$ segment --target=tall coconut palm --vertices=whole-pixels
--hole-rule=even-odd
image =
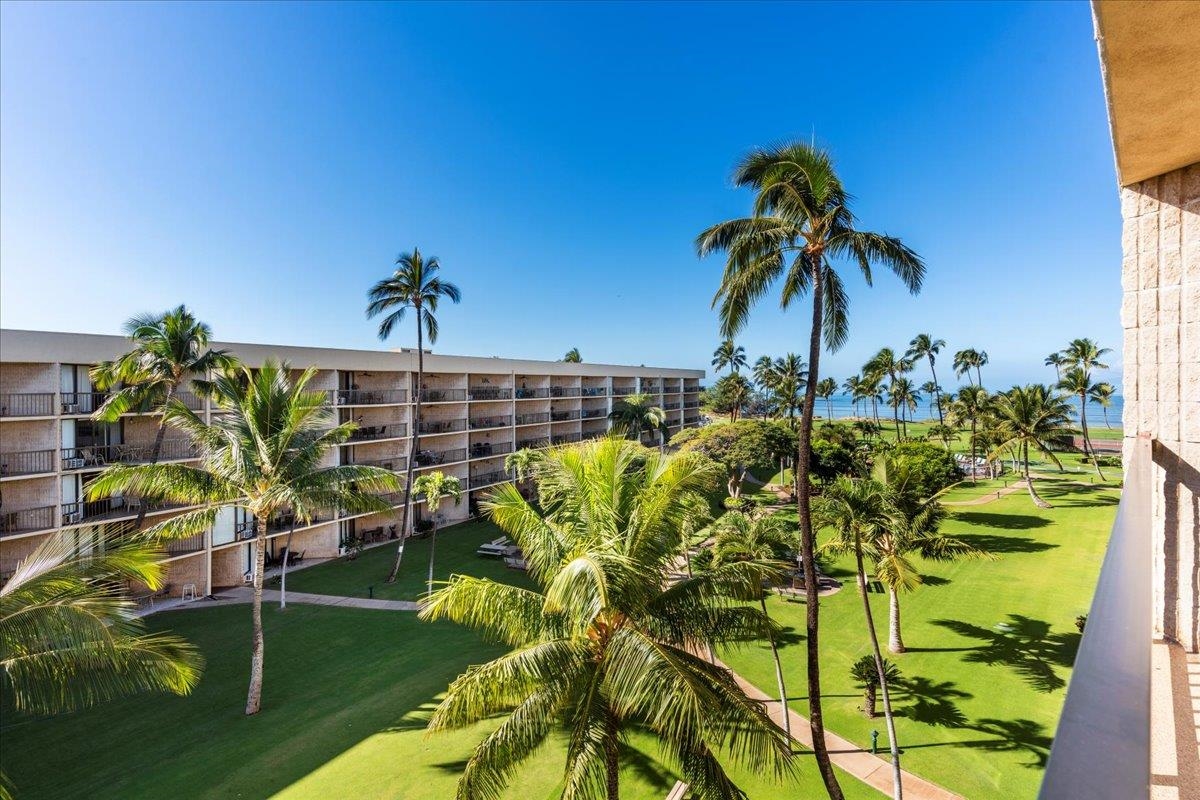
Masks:
[[[463,672],[451,685],[429,721],[430,732],[463,729],[485,719],[502,718],[498,727],[477,745],[460,774],[457,798],[497,798],[515,769],[557,729],[565,732],[567,748],[563,796],[583,799],[619,797],[620,739],[632,727],[652,733],[675,762],[698,797],[727,798],[743,797],[714,754],[720,750],[748,769],[783,775],[790,770],[789,745],[761,705],[744,696],[730,672],[698,655],[711,645],[768,636],[773,624],[747,601],[757,600],[774,571],[759,562],[726,563],[671,584],[666,577],[676,570],[691,499],[717,478],[710,463],[692,453],[666,457],[626,440],[609,437],[577,446],[540,451],[534,469],[539,499],[528,503],[511,484],[497,487],[483,506],[522,549],[534,587],[526,588],[458,574],[429,598],[420,616],[426,620],[449,619],[481,631],[514,649],[506,655]]]
[[[861,389],[865,400],[870,402],[872,418],[876,427],[881,429],[878,411],[879,404],[883,402],[883,395],[882,376],[864,372]]]
[[[441,471],[436,470],[419,476],[413,483],[414,494],[421,496],[430,515],[431,531],[427,584],[427,592],[432,594],[433,588],[437,526],[437,513],[443,500],[450,499],[456,506],[461,503],[462,495],[461,483],[457,477],[444,475]]]
[[[1070,406],[1063,396],[1040,384],[1032,384],[1024,387],[1016,386],[1007,392],[999,394],[993,399],[992,408],[997,420],[997,431],[1000,444],[994,448],[993,456],[1007,448],[1014,448],[1020,452],[1025,479],[1031,500],[1040,508],[1051,508],[1050,504],[1037,494],[1029,465],[1029,451],[1031,447],[1043,453],[1061,469],[1062,465],[1051,447],[1078,432],[1070,426]]]
[[[860,403],[865,399],[862,389],[862,375],[852,375],[843,382],[842,387],[843,392],[850,396],[853,408],[853,415],[856,417],[860,416]]]
[[[574,347],[567,351],[562,360],[564,363],[582,363],[581,353],[577,347]]]
[[[769,355],[762,355],[755,361],[752,372],[754,381],[763,391],[771,391],[778,380],[778,374],[775,369],[775,361]]]
[[[932,395],[934,403],[937,407],[939,423],[944,425],[945,421],[942,411],[940,395],[940,386],[938,385],[935,366],[936,357],[946,345],[945,340],[932,338],[929,334],[921,333],[914,337],[910,342],[909,347],[905,354],[905,358],[911,363],[923,359],[927,360],[930,368],[932,381],[926,386],[933,386],[927,391]]]
[[[411,253],[401,253],[396,260],[396,267],[391,276],[377,282],[369,291],[366,312],[368,319],[384,314],[378,329],[379,340],[386,340],[411,308],[414,312],[417,337],[417,373],[414,388],[414,410],[406,472],[400,538],[395,561],[385,581],[392,583],[396,580],[404,550],[404,540],[409,535],[413,519],[413,476],[419,445],[422,406],[424,338],[432,345],[436,342],[439,329],[436,314],[440,301],[444,298],[456,304],[461,300],[461,293],[458,287],[440,277],[440,264],[437,257],[426,258],[415,247]]]
[[[725,563],[758,561],[779,569],[790,550],[794,551],[797,543],[794,529],[784,517],[778,514],[763,514],[752,516],[735,511],[723,515],[714,526],[713,564],[718,566]],[[768,638],[774,662],[779,698],[781,717],[789,744],[792,738],[784,676],[775,637],[772,633]],[[766,602],[766,591],[761,591],[758,598],[763,616],[769,618]]]
[[[749,381],[743,376],[737,373],[730,373],[718,379],[714,385],[714,390],[729,402],[730,422],[737,421],[741,411],[746,405],[752,394],[752,387]]]
[[[775,378],[773,394],[781,416],[786,413],[790,423],[794,422],[795,414],[803,407],[803,394],[807,376],[807,368],[802,359],[795,353],[788,353],[783,356],[775,359],[773,367]]]
[[[1109,348],[1102,348],[1093,340],[1089,338],[1077,338],[1068,343],[1067,347],[1062,351],[1065,366],[1076,366],[1088,369],[1107,369],[1109,365],[1100,360],[1112,350]]]
[[[969,426],[971,431],[970,438],[971,478],[973,485],[977,481],[975,466],[978,438],[978,428],[990,412],[991,404],[991,395],[981,387],[972,385],[962,387],[957,393],[955,399],[950,405],[950,414],[951,424],[957,427]]]
[[[1108,410],[1112,405],[1112,399],[1115,394],[1115,387],[1111,384],[1107,382],[1101,382],[1093,385],[1089,398],[1101,406],[1105,422],[1106,428],[1112,428],[1107,415]]]
[[[741,368],[748,366],[744,347],[736,345],[732,338],[724,339],[713,354],[711,364],[717,373],[727,368],[733,373],[739,373]]]
[[[827,488],[816,507],[816,517],[822,525],[831,527],[834,535],[822,548],[833,552],[854,554],[857,584],[878,677],[889,740],[893,774],[893,796],[895,800],[901,800],[903,792],[899,750],[891,705],[889,684],[868,596],[864,556],[867,545],[878,538],[889,526],[891,510],[886,486],[872,479],[854,480],[840,476]]]
[[[614,402],[613,409],[609,415],[614,427],[623,429],[630,439],[639,440],[643,433],[658,432],[660,447],[665,447],[668,431],[667,418],[664,410],[655,403],[657,395],[635,393],[624,397]]]
[[[131,349],[114,360],[101,362],[90,370],[92,385],[100,391],[112,390],[104,402],[92,415],[95,420],[111,424],[130,411],[162,411],[190,381],[194,392],[202,395],[205,377],[210,371],[228,368],[236,361],[225,350],[210,350],[211,330],[207,324],[198,320],[183,304],[160,314],[139,315],[126,321],[124,331],[132,345]],[[167,427],[165,419],[161,415],[149,459],[150,464],[158,463]],[[144,504],[139,510],[134,528],[140,530],[147,510]]]
[[[984,351],[968,348],[955,353],[953,360],[953,366],[956,377],[967,376],[968,380],[971,380],[970,370],[975,368],[977,376],[974,386],[982,386],[981,367],[988,363],[988,354]]]
[[[827,152],[806,143],[790,143],[750,152],[733,173],[735,185],[755,191],[752,216],[719,223],[698,235],[697,249],[700,256],[723,251],[727,256],[723,278],[713,302],[719,306],[723,334],[733,336],[747,324],[753,306],[781,279],[781,306],[785,309],[808,294],[812,298],[807,381],[799,430],[796,466],[797,502],[806,593],[806,637],[809,713],[815,757],[828,794],[834,800],[843,798],[825,744],[820,682],[819,637],[819,608],[811,511],[811,465],[813,417],[822,341],[833,351],[841,347],[848,335],[848,295],[834,262],[843,261],[857,266],[870,284],[872,264],[883,264],[897,274],[910,292],[917,293],[923,281],[924,266],[918,255],[897,238],[857,229],[849,197]]]
[[[921,399],[920,395],[916,390],[911,379],[900,377],[893,380],[888,390],[888,402],[899,415],[899,423],[903,425],[903,436],[907,438],[907,414],[915,411]],[[900,433],[898,428],[897,433],[899,439]]]
[[[941,422],[940,388],[934,381],[930,380],[925,382],[919,387],[919,391],[929,398],[929,412],[932,420],[935,411],[938,415],[940,425]]]
[[[893,408],[897,441],[901,436],[901,428],[899,414],[900,405],[892,401],[897,380],[905,373],[911,370],[911,365],[905,358],[898,356],[891,348],[883,347],[863,367],[863,372],[881,380],[885,377],[889,379],[888,393],[889,405]]]
[[[1084,453],[1090,457],[1098,476],[1103,482],[1104,478],[1098,459],[1090,441],[1086,415],[1087,403],[1098,384],[1092,381],[1091,372],[1086,367],[1074,366],[1066,370],[1056,388],[1078,398],[1080,428],[1082,436]]]
[[[819,380],[816,391],[816,395],[826,401],[827,411],[827,417],[831,422],[834,418],[831,398],[837,392],[838,386],[837,380],[831,377],[827,377]]]
[[[1044,365],[1054,367],[1056,372],[1056,382],[1062,380],[1064,366],[1067,366],[1069,362],[1066,356],[1061,352],[1053,352],[1046,357],[1044,361]]]
[[[391,471],[362,465],[320,466],[327,453],[347,440],[356,427],[354,422],[333,426],[333,414],[325,392],[306,388],[317,370],[309,368],[293,381],[288,364],[268,360],[258,371],[243,367],[219,375],[209,386],[209,396],[221,413],[208,423],[176,398],[163,411],[167,423],[185,433],[197,447],[202,465],[167,464],[108,467],[88,488],[89,500],[129,492],[148,500],[199,506],[147,529],[147,535],[169,538],[192,536],[212,527],[221,509],[244,508],[257,523],[252,577],[254,590],[252,606],[253,638],[250,681],[245,714],[256,714],[261,707],[264,655],[262,616],[262,586],[269,525],[274,517],[289,510],[300,523],[307,523],[322,510],[337,507],[349,513],[381,512],[392,509],[378,494],[399,489],[398,481]]]

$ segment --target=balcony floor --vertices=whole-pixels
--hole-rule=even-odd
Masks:
[[[1152,650],[1151,707],[1151,800],[1184,800],[1188,798],[1200,798],[1200,654],[1188,653],[1180,645],[1164,642],[1154,642]]]

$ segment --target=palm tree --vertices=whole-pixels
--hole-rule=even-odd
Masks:
[[[848,335],[848,293],[831,259],[849,261],[859,268],[869,284],[872,264],[883,264],[896,273],[910,292],[919,292],[925,271],[920,257],[897,238],[856,229],[850,201],[828,152],[804,143],[791,143],[753,151],[735,168],[734,184],[755,191],[752,216],[719,223],[698,235],[697,248],[700,257],[720,251],[728,254],[723,277],[713,304],[719,305],[723,334],[732,337],[747,324],[752,307],[782,278],[781,306],[785,308],[806,295],[812,296],[808,362],[809,368],[800,424],[796,465],[798,512],[806,593],[806,637],[809,713],[815,757],[830,799],[843,799],[825,744],[820,684],[819,639],[819,607],[811,510],[811,466],[813,417],[822,341],[833,351],[841,347]]]
[[[729,367],[732,373],[739,373],[741,368],[748,366],[744,348],[736,345],[732,338],[724,339],[714,352],[711,364],[717,372]]]
[[[795,549],[795,533],[782,515],[774,514],[751,516],[733,510],[721,517],[714,527],[713,565],[719,565],[732,562],[762,562],[777,569],[788,552]],[[788,742],[792,740],[784,677],[775,637],[772,633],[768,638],[775,666],[781,716]],[[769,613],[765,602],[766,592],[762,591],[759,595],[760,606],[764,617],[769,619]]]
[[[897,441],[901,436],[901,428],[899,414],[899,404],[891,402],[897,381],[901,375],[911,370],[911,364],[902,357],[898,357],[891,348],[883,347],[863,366],[863,372],[876,378],[881,382],[883,377],[889,378],[890,384],[888,389],[889,403],[894,410],[895,426]]]
[[[939,526],[945,516],[945,509],[935,497],[924,496],[916,490],[920,476],[916,474],[911,461],[885,455],[876,462],[875,477],[887,490],[888,511],[884,526],[873,530],[874,536],[862,543],[873,565],[875,578],[887,587],[889,595],[889,652],[902,654],[906,649],[902,638],[899,593],[914,591],[925,581],[918,568],[909,558],[914,553],[926,560],[943,562],[966,557],[988,557],[987,553],[957,538],[940,533]]]
[[[236,361],[225,350],[210,350],[211,328],[199,320],[183,304],[159,315],[147,314],[130,318],[124,325],[124,332],[134,346],[115,360],[99,363],[90,370],[92,384],[100,391],[113,390],[91,418],[109,424],[116,423],[122,415],[133,410],[161,412],[190,379],[194,393],[203,394],[205,376],[212,370],[229,368]],[[165,419],[161,416],[149,459],[150,464],[158,463],[167,427]],[[139,510],[133,529],[140,529],[147,510],[144,504]]]
[[[842,389],[844,393],[850,396],[853,407],[853,413],[855,417],[859,416],[859,405],[865,398],[863,390],[863,380],[861,375],[853,375],[845,380],[842,385]]]
[[[787,353],[782,357],[776,358],[773,367],[775,378],[773,394],[781,416],[786,413],[790,423],[794,423],[795,413],[803,407],[803,392],[807,377],[807,368],[802,359],[795,353]]]
[[[877,717],[876,704],[877,691],[880,685],[879,674],[873,655],[864,655],[851,666],[851,677],[864,689],[864,713],[869,718]],[[884,668],[883,672],[889,684],[898,683],[901,676],[899,669],[891,662],[885,659],[883,661]]]
[[[507,455],[504,462],[504,467],[506,471],[513,475],[518,482],[522,482],[528,479],[532,474],[532,468],[536,458],[536,451],[529,448],[522,448]]]
[[[396,268],[391,277],[379,281],[369,290],[366,314],[369,319],[384,314],[378,329],[379,340],[386,340],[410,308],[415,312],[417,337],[417,371],[414,395],[414,414],[410,439],[410,450],[407,462],[400,539],[395,560],[385,582],[392,583],[396,580],[403,554],[405,538],[409,535],[413,514],[412,490],[414,469],[419,448],[424,361],[424,336],[432,346],[436,341],[439,329],[436,314],[441,297],[457,304],[461,298],[459,287],[439,277],[440,265],[437,257],[424,258],[418,248],[409,253],[401,253],[396,260]]]
[[[723,393],[730,403],[730,422],[736,421],[742,409],[751,395],[752,389],[749,381],[743,376],[737,373],[731,373],[720,378],[713,387]]]
[[[822,548],[831,552],[854,553],[857,583],[880,687],[892,760],[893,780],[893,797],[897,800],[902,798],[902,774],[886,672],[868,596],[864,560],[864,544],[875,541],[888,528],[891,509],[886,486],[872,479],[854,480],[843,476],[838,478],[825,491],[816,509],[816,515],[821,524],[833,528],[833,536]]]
[[[427,592],[432,595],[434,575],[434,557],[436,545],[437,523],[437,512],[443,499],[451,499],[456,506],[460,504],[462,496],[461,483],[457,477],[444,475],[441,471],[436,470],[419,476],[414,482],[413,491],[422,497],[431,518],[431,535],[427,584]]]
[[[957,378],[966,375],[970,381],[970,369],[975,368],[978,379],[974,385],[982,387],[981,367],[989,362],[986,351],[979,351],[972,348],[968,348],[955,353],[953,361],[953,367]]]
[[[937,382],[935,363],[936,356],[946,345],[945,340],[932,338],[929,334],[921,333],[912,339],[904,357],[911,363],[921,359],[926,359],[930,366],[932,381],[924,386],[929,386],[933,388],[924,390],[932,395],[939,414],[939,423],[945,425],[945,420],[942,412],[940,396],[940,387]]]
[[[779,376],[775,369],[775,362],[769,355],[762,355],[755,361],[752,372],[754,381],[761,388],[768,391],[772,390],[777,381]]]
[[[582,363],[581,353],[577,347],[574,347],[567,351],[562,360],[563,362],[570,363]]]
[[[690,502],[717,478],[711,463],[690,452],[667,457],[615,436],[572,447],[540,451],[534,467],[539,499],[528,503],[510,483],[495,488],[485,506],[487,512],[522,548],[535,589],[457,574],[429,597],[420,617],[427,620],[449,619],[482,631],[487,637],[513,648],[508,654],[464,672],[451,685],[429,721],[429,731],[459,730],[486,719],[503,718],[498,727],[476,746],[460,775],[457,798],[497,798],[516,768],[557,729],[565,732],[567,744],[563,797],[617,799],[619,791],[620,742],[624,732],[635,727],[656,735],[698,797],[731,798],[742,796],[713,754],[720,748],[749,769],[784,774],[791,768],[788,744],[763,707],[744,696],[728,670],[697,655],[711,645],[768,636],[773,624],[751,605],[775,571],[758,562],[729,562],[669,585],[666,580],[677,564]]]
[[[1088,369],[1108,369],[1108,364],[1102,362],[1101,358],[1110,352],[1111,348],[1102,348],[1093,340],[1089,338],[1077,338],[1068,343],[1067,347],[1062,351],[1065,366],[1076,366]]]
[[[899,423],[903,425],[903,435],[907,438],[907,425],[906,412],[915,412],[921,399],[920,395],[916,391],[911,380],[907,378],[901,377],[894,380],[888,390],[888,401],[894,410],[899,410]],[[899,428],[897,434],[899,440],[900,433]]]
[[[878,412],[878,405],[883,401],[883,395],[882,380],[881,376],[868,373],[864,373],[861,388],[863,395],[863,399],[869,401],[871,405],[871,413],[875,424],[877,428],[881,428]]]
[[[614,402],[613,409],[609,415],[614,427],[622,428],[630,439],[639,440],[643,433],[658,431],[661,447],[665,447],[668,429],[665,411],[655,403],[656,395],[634,393]]]
[[[930,398],[929,411],[932,420],[933,413],[937,410],[939,417],[939,424],[941,421],[941,410],[939,394],[941,388],[931,380],[923,383],[919,388],[920,391]]]
[[[950,406],[951,423],[958,427],[969,425],[970,429],[971,481],[976,484],[975,463],[977,444],[977,432],[979,424],[986,418],[991,408],[991,395],[981,387],[970,385],[961,388]]]
[[[1054,367],[1056,371],[1056,382],[1062,380],[1062,374],[1064,366],[1068,365],[1068,360],[1062,352],[1053,352],[1046,357],[1044,361],[1044,365]]]
[[[1061,469],[1062,465],[1050,446],[1077,432],[1070,425],[1070,406],[1064,398],[1043,385],[1032,384],[1025,387],[1017,386],[993,398],[992,409],[998,421],[997,429],[1001,442],[994,450],[994,454],[1010,447],[1020,450],[1024,474],[1031,500],[1040,508],[1051,508],[1050,504],[1037,495],[1029,466],[1029,450],[1031,446],[1045,454]]]
[[[1104,478],[1096,453],[1090,442],[1086,414],[1086,410],[1088,399],[1093,393],[1099,384],[1093,383],[1090,370],[1080,366],[1072,366],[1063,375],[1056,388],[1071,395],[1078,397],[1080,427],[1082,435],[1084,453],[1090,457],[1098,475],[1103,482]]]
[[[268,360],[255,372],[244,366],[224,373],[211,382],[208,395],[222,413],[208,423],[176,398],[163,411],[167,423],[187,434],[199,450],[200,466],[174,464],[109,466],[88,488],[89,500],[129,492],[150,501],[167,501],[197,507],[147,529],[147,535],[175,538],[196,535],[213,526],[220,509],[244,508],[256,521],[252,608],[253,640],[250,683],[245,714],[256,714],[261,706],[264,654],[262,619],[262,588],[269,522],[279,514],[289,510],[295,519],[306,524],[321,510],[336,507],[348,513],[386,512],[392,507],[376,493],[398,490],[398,481],[392,472],[364,465],[320,466],[325,454],[347,440],[356,427],[351,421],[333,427],[333,414],[325,392],[306,388],[317,369],[309,368],[293,381],[287,364]]]
[[[836,393],[838,386],[836,379],[831,377],[825,377],[817,383],[816,395],[826,401],[828,418],[829,420],[833,421],[833,412],[831,400],[832,396]]]
[[[1107,382],[1101,382],[1094,385],[1090,393],[1090,399],[1101,406],[1104,417],[1106,428],[1111,428],[1107,414],[1108,410],[1112,405],[1112,399],[1115,394],[1115,387],[1111,384]]]

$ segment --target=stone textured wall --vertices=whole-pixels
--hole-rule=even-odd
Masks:
[[[1122,268],[1124,348],[1124,429],[1128,455],[1131,438],[1143,432],[1154,438],[1153,481],[1155,488],[1153,515],[1155,618],[1156,634],[1177,641],[1194,652],[1200,645],[1200,571],[1200,323],[1200,163],[1125,187],[1121,192],[1123,264]]]

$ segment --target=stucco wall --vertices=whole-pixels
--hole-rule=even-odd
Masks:
[[[1199,163],[1123,188],[1121,198],[1123,219],[1122,322],[1124,329],[1124,428],[1128,455],[1130,438],[1146,432],[1154,439],[1153,482],[1156,488],[1153,515],[1155,614],[1156,634],[1179,642],[1192,651],[1197,651],[1200,590],[1198,555],[1200,538],[1200,167]]]

